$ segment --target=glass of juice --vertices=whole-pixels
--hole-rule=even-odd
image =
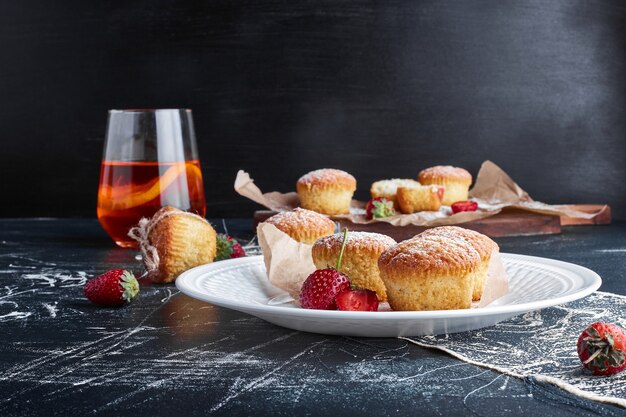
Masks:
[[[203,184],[191,110],[187,109],[132,109],[128,110],[110,110],[108,120],[98,192],[97,215],[101,225],[119,247],[138,248],[138,243],[127,235],[143,216],[149,218],[162,207],[167,205],[195,213],[204,217],[206,212]]]

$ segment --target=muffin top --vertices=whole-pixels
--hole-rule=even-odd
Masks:
[[[312,188],[344,188],[352,191],[356,190],[356,180],[353,176],[346,172],[338,169],[325,168],[312,171],[302,176],[297,182],[297,188],[304,187],[309,189]]]
[[[423,236],[419,235],[391,247],[382,253],[379,259],[379,267],[395,276],[405,276],[410,277],[416,274],[425,275],[447,275],[457,273],[461,274],[473,271],[481,260],[477,251],[463,238],[459,236],[454,237],[438,235]]]
[[[328,217],[313,211],[301,208],[292,209],[294,210],[281,212],[267,219],[265,222],[272,224],[280,230],[299,242],[312,243],[320,237],[334,233],[335,225]]]
[[[348,232],[345,245],[344,253],[354,253],[373,254],[377,256],[388,248],[396,243],[394,239],[386,235],[369,232]],[[343,240],[343,233],[335,233],[335,234],[323,237],[317,240],[313,246],[312,251],[313,257],[316,258],[339,254]]]
[[[478,253],[482,260],[488,259],[490,256],[493,250],[499,250],[499,247],[495,241],[483,234],[472,230],[456,226],[442,226],[426,230],[418,235],[418,237],[437,236],[441,236],[451,238],[460,237],[467,241]]]
[[[450,166],[445,166],[439,165],[422,170],[417,177],[420,182],[428,183],[435,181],[449,180],[462,182],[470,184],[472,180],[471,174],[466,170],[462,168]]]

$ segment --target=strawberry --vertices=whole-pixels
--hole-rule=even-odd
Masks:
[[[378,309],[379,301],[375,292],[367,289],[349,289],[338,294],[336,298],[336,303],[339,310],[354,311],[377,311]]]
[[[369,220],[380,218],[388,217],[396,214],[393,206],[393,202],[385,197],[377,197],[367,202],[366,208],[366,219]]]
[[[114,269],[96,277],[88,281],[83,288],[85,296],[94,303],[106,306],[119,306],[131,301],[139,292],[139,284],[132,272],[121,269]]]
[[[300,303],[303,308],[311,309],[332,310],[337,310],[336,298],[338,294],[350,288],[350,282],[347,276],[332,268],[328,268],[315,271],[309,275],[303,284],[300,295]]]
[[[578,338],[577,351],[580,359],[584,367],[590,370],[596,375],[610,375],[623,371],[626,367],[626,330],[618,325],[610,323],[595,322],[585,329]]]
[[[231,236],[224,234],[218,234],[216,244],[217,248],[215,260],[216,261],[234,258],[242,257],[246,256],[245,252],[243,248],[239,242]]]
[[[451,205],[452,212],[455,214],[461,212],[465,212],[476,211],[478,207],[477,203],[473,201],[458,201],[460,202],[456,202]]]
[[[347,276],[339,272],[348,232],[347,228],[344,228],[344,236],[337,262],[336,268],[319,269],[310,274],[304,282],[301,289],[300,296],[300,303],[303,308],[312,309],[333,310],[337,310],[336,296],[342,292],[350,289],[350,282]]]

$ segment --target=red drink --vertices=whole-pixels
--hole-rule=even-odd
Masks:
[[[192,212],[204,217],[206,213],[206,207],[200,165],[198,159],[184,162],[124,162],[102,161],[98,196],[97,215],[102,226],[118,245],[124,247],[138,247],[138,243],[128,236],[128,231],[137,224],[142,217],[150,217],[162,207],[168,205]]]

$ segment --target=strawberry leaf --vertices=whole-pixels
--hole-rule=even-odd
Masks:
[[[123,289],[122,298],[124,301],[129,302],[138,294],[139,290],[139,284],[132,272],[125,270],[120,278],[120,285]]]
[[[383,218],[395,215],[396,214],[393,206],[393,202],[389,200],[385,199],[380,201],[373,201],[372,217],[376,219],[377,218]]]
[[[224,234],[220,234],[217,236],[216,247],[216,254],[215,261],[225,260],[226,259],[230,259],[234,251],[233,247],[236,242],[237,241],[233,239]]]

